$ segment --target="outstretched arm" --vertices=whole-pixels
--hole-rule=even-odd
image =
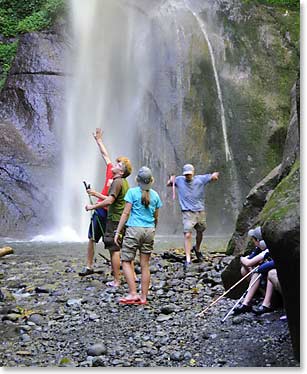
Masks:
[[[111,163],[111,160],[107,150],[104,144],[103,145],[102,135],[102,131],[100,128],[96,128],[96,130],[95,135],[93,132],[93,135],[95,139],[101,153],[106,163],[107,164]]]

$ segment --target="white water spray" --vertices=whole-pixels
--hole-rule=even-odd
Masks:
[[[85,205],[89,203],[83,184],[84,179],[93,188],[100,192],[105,178],[105,164],[94,139],[92,134],[97,127],[102,128],[104,136],[104,141],[112,160],[121,155],[127,156],[133,161],[134,153],[132,148],[135,124],[134,119],[143,95],[143,88],[146,84],[146,57],[136,53],[136,37],[140,32],[135,28],[142,26],[142,15],[138,23],[134,21],[136,10],[131,7],[122,7],[122,3],[112,0],[71,0],[72,52],[68,59],[68,70],[72,74],[67,79],[67,106],[66,115],[61,133],[63,154],[62,177],[60,194],[56,206],[58,228],[54,236],[60,236],[69,240],[87,240],[87,234],[90,217],[90,213],[85,211]]]

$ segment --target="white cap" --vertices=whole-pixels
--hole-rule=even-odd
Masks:
[[[254,229],[249,230],[248,232],[248,236],[253,237],[255,237],[258,241],[262,240],[262,238],[261,227],[259,226]]]

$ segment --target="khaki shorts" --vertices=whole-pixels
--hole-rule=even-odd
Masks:
[[[137,250],[144,254],[150,254],[153,250],[155,232],[155,228],[131,227],[127,227],[123,241],[121,252],[121,261],[131,261],[135,258]]]
[[[207,226],[206,221],[206,215],[205,211],[194,212],[190,211],[182,211],[183,227],[183,231],[184,233],[188,232],[192,232],[193,228],[197,231],[201,232],[205,231]]]

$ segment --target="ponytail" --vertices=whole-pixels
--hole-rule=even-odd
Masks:
[[[145,204],[145,206],[147,209],[150,203],[150,190],[142,190],[142,196],[141,201],[144,206]]]

